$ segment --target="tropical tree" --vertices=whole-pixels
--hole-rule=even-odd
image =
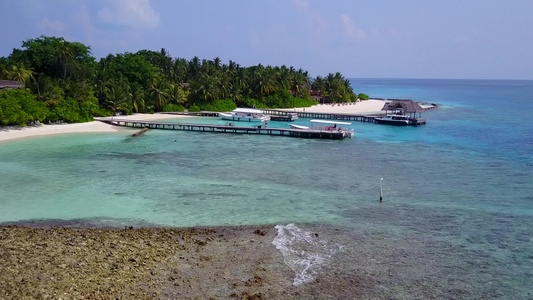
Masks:
[[[168,82],[164,80],[161,76],[155,76],[152,81],[150,88],[150,107],[153,107],[157,111],[161,111],[166,104],[169,99],[169,86]]]
[[[31,91],[35,95],[37,100],[44,102],[48,106],[53,105],[58,103],[60,99],[64,97],[64,90],[57,84],[51,78],[44,74],[37,74],[37,75],[34,81],[30,86]]]
[[[356,97],[348,81],[340,73],[328,74],[325,78],[318,76],[311,82],[308,72],[303,70],[285,66],[277,67],[259,65],[243,67],[234,61],[224,64],[219,57],[208,60],[196,56],[189,60],[182,58],[172,58],[169,52],[163,47],[160,51],[142,50],[135,53],[110,54],[96,62],[89,46],[57,37],[40,36],[23,42],[21,49],[14,49],[11,55],[7,58],[0,57],[0,78],[25,82],[38,102],[43,103],[50,113],[45,119],[50,121],[61,120],[76,122],[87,120],[98,114],[106,115],[118,110],[126,113],[160,111],[166,109],[183,109],[187,107],[192,110],[207,109],[229,109],[234,106],[287,107],[294,105],[310,105],[314,103],[310,96],[310,87],[315,92],[319,93],[329,102],[355,101]]]
[[[188,97],[189,93],[188,91],[184,91],[178,84],[170,84],[168,90],[169,101],[168,101],[170,104],[183,105],[187,102]]]
[[[131,113],[132,109],[131,108],[131,95],[129,87],[126,82],[122,81],[112,82],[109,88],[109,91],[107,95],[107,101],[112,111],[115,113],[119,111],[127,113]]]
[[[144,110],[146,101],[146,93],[142,87],[142,86],[137,83],[134,83],[130,85],[131,95],[131,105],[133,109],[134,110],[132,111],[137,113],[143,110]]]
[[[74,54],[69,42],[63,41],[60,46],[60,50],[59,57],[63,65],[63,79],[65,82],[67,74],[67,69],[69,62],[73,59],[74,55]]]
[[[11,80],[15,80],[21,83],[29,83],[30,79],[34,79],[32,70],[28,69],[21,63],[15,63],[11,65],[5,70],[4,71],[6,78]]]

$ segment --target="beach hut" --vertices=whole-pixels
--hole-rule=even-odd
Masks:
[[[388,117],[396,115],[401,115],[408,116],[410,121],[409,125],[417,125],[426,124],[426,119],[421,117],[421,113],[426,111],[418,103],[412,100],[392,99],[383,106],[382,111],[385,111]]]
[[[24,86],[24,84],[17,81],[9,80],[0,80],[0,90],[6,90],[19,88],[23,88]]]
[[[416,114],[418,113],[420,118],[422,112],[425,112],[425,109],[420,106],[419,104],[412,100],[401,100],[395,99],[391,102],[385,103],[384,107],[381,110],[386,112],[388,115],[389,113],[393,114],[408,115],[412,118],[416,118]]]

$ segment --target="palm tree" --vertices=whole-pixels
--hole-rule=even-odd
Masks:
[[[30,79],[34,79],[32,70],[28,69],[21,63],[15,63],[8,67],[4,72],[7,78],[11,80],[15,80],[21,83],[27,83]]]
[[[189,74],[188,80],[191,81],[197,78],[199,74],[201,66],[200,61],[200,59],[196,56],[192,58],[188,65],[188,76]]]
[[[131,95],[131,104],[134,112],[138,113],[138,112],[143,110],[145,106],[145,99],[146,97],[145,92],[140,84],[136,83],[134,83],[130,85]]]
[[[125,87],[118,85],[112,85],[109,89],[108,98],[108,102],[110,105],[113,112],[120,111],[124,111],[127,113],[131,112],[131,108],[130,104],[131,94]]]
[[[158,61],[155,66],[158,66],[162,72],[164,74],[168,77],[167,78],[171,79],[172,75],[172,66],[173,66],[172,62],[172,58],[169,53],[165,48],[161,48]]]
[[[276,70],[276,74],[277,82],[281,89],[290,90],[291,88],[291,74],[284,64],[282,67]]]
[[[192,93],[194,94],[197,99],[204,103],[208,103],[215,100],[218,93],[216,86],[215,78],[207,74],[203,74],[200,79],[193,82],[191,86]]]
[[[213,64],[215,67],[215,69],[220,69],[221,65],[221,59],[219,57],[215,57],[213,60]]]
[[[155,106],[156,110],[162,110],[162,108],[166,105],[169,98],[168,91],[168,82],[163,79],[159,76],[155,76],[150,87],[150,97],[153,105]]]
[[[168,91],[169,91],[169,102],[173,104],[175,104],[182,105],[186,103],[189,92],[182,90],[178,84],[170,84]]]
[[[60,48],[59,58],[63,65],[63,81],[66,81],[67,69],[69,62],[73,59],[74,55],[72,48],[69,42],[63,41]]]
[[[253,69],[252,73],[250,87],[253,92],[254,96],[260,99],[262,99],[270,94],[275,91],[275,87],[273,78],[271,70],[266,69],[260,64],[255,68]]]
[[[57,104],[60,98],[64,96],[64,91],[52,81],[52,79],[44,74],[40,73],[35,79],[33,84],[31,86],[32,93],[35,94],[37,99],[49,105]]]

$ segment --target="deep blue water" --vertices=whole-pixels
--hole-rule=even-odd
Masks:
[[[161,131],[152,130],[139,138],[131,138],[129,133],[69,135],[36,138],[0,144],[0,222],[36,220],[67,220],[100,226],[121,225],[206,226],[256,224],[301,224],[344,246],[345,251],[335,255],[330,266],[336,266],[345,272],[353,272],[357,268],[371,274],[396,263],[403,264],[403,273],[394,275],[389,285],[428,281],[427,287],[454,298],[490,298],[523,299],[532,298],[533,268],[533,122],[529,112],[533,97],[533,81],[378,79],[351,79],[354,90],[376,98],[401,98],[440,104],[439,109],[426,112],[427,125],[416,127],[400,127],[354,122],[355,139],[340,141],[313,140],[263,136]],[[355,258],[374,252],[382,254],[383,263],[379,265]],[[383,178],[384,203],[378,203],[380,178]],[[187,122],[221,122],[217,120],[198,118]],[[282,123],[269,122],[269,126],[288,126]],[[309,120],[301,119],[297,123],[306,124]]]

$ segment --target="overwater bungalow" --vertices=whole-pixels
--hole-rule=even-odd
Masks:
[[[408,117],[410,121],[410,125],[418,125],[426,123],[426,119],[421,117],[421,113],[425,112],[425,109],[421,107],[418,103],[413,100],[394,99],[392,102],[385,103],[384,107],[381,110],[386,112],[387,115],[399,115]]]

